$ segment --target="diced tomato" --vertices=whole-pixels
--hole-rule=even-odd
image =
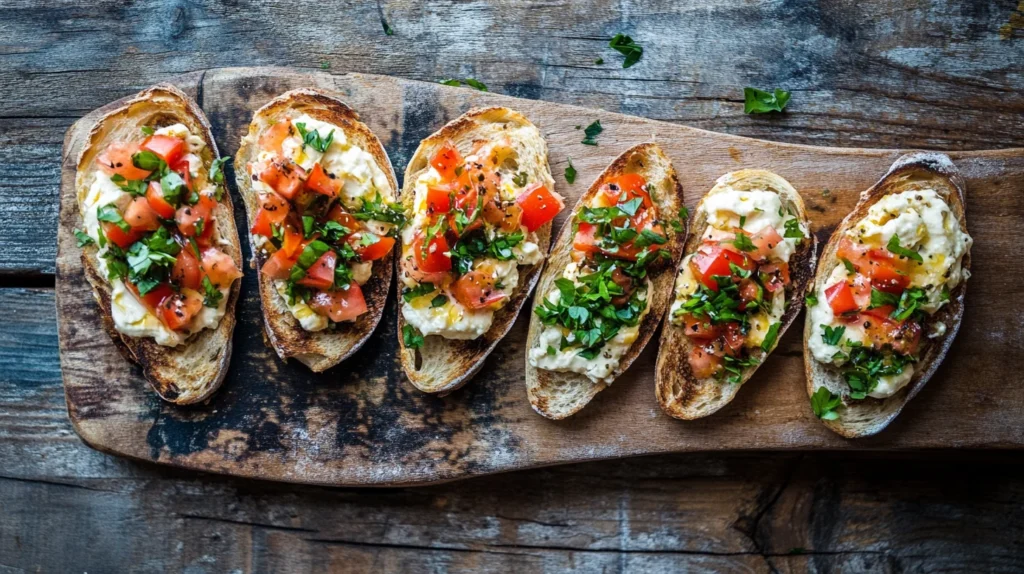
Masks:
[[[116,142],[109,145],[104,152],[97,157],[97,162],[103,171],[110,175],[117,174],[129,180],[141,180],[146,178],[151,172],[147,170],[136,168],[132,162],[132,155],[139,150],[139,143]]]
[[[464,164],[463,159],[451,141],[446,141],[438,150],[430,161],[431,166],[441,175],[442,180],[449,181],[456,178],[455,170]]]
[[[757,283],[751,279],[742,279],[739,284],[739,293],[741,301],[739,308],[741,310],[746,310],[748,305],[757,301],[759,297],[763,297],[762,291]]]
[[[308,304],[319,313],[327,315],[334,322],[350,321],[367,312],[367,306],[362,291],[356,283],[352,281],[347,289],[341,289],[326,291],[320,291],[314,294]]]
[[[144,295],[140,294],[136,286],[129,281],[126,281],[126,284],[129,288],[147,308],[154,311],[158,310],[161,303],[168,297],[174,295],[174,291],[168,283],[163,283],[159,284]]]
[[[286,119],[278,122],[271,126],[259,139],[259,147],[277,154],[282,154],[282,144],[289,136],[293,135],[293,128],[290,120]]]
[[[422,234],[417,236],[412,245],[413,254],[416,266],[420,270],[428,273],[445,272],[450,271],[452,267],[451,257],[446,253],[450,250],[447,241],[443,235],[437,236],[429,240],[424,248],[425,239]]]
[[[430,215],[447,213],[451,208],[451,200],[452,192],[448,186],[428,186],[426,199],[427,203],[427,213]]]
[[[290,211],[290,206],[287,200],[274,193],[266,193],[259,196],[261,208],[267,212],[268,220],[272,223],[278,224],[284,221]]]
[[[175,215],[175,207],[165,199],[159,182],[153,181],[149,183],[145,197],[148,202],[150,207],[163,219],[173,219]]]
[[[909,284],[910,279],[902,262],[892,257],[876,257],[875,252],[880,250],[872,250],[869,264],[868,275],[870,276],[872,285],[879,290],[895,294],[901,294]]]
[[[141,149],[151,151],[165,161],[169,166],[174,164],[185,153],[185,141],[180,138],[163,135],[152,135],[145,139],[141,145]]]
[[[187,326],[193,318],[203,307],[203,297],[196,291],[189,289],[183,289],[181,293],[173,294],[165,298],[159,305],[160,318],[171,330],[179,330]]]
[[[758,268],[758,272],[766,289],[769,293],[774,293],[779,290],[790,284],[789,268],[788,263],[782,262],[777,263],[762,265]]]
[[[328,289],[333,285],[335,276],[334,276],[337,257],[334,251],[327,251],[316,260],[306,271],[306,275],[298,281],[298,284],[317,289]]]
[[[297,257],[289,257],[283,249],[276,251],[266,260],[261,269],[261,273],[273,279],[284,280],[289,278],[291,270],[297,262]]]
[[[213,220],[213,213],[217,203],[210,197],[204,194],[200,194],[197,203],[193,205],[183,205],[177,209],[175,216],[179,229],[183,235],[187,237],[208,236],[212,231],[215,224]],[[201,234],[197,234],[197,227],[199,220],[202,220],[203,229]]]
[[[270,219],[270,213],[263,208],[259,208],[257,211],[254,222],[251,228],[251,232],[255,235],[260,235],[270,239],[273,235],[272,223]]]
[[[102,222],[101,226],[107,239],[122,249],[126,249],[132,244],[141,239],[144,234],[142,229],[131,228],[127,233],[115,224],[108,222]]]
[[[123,217],[126,222],[135,230],[148,231],[154,231],[160,227],[159,217],[156,211],[152,209],[147,199],[143,197],[135,197],[125,210]]]
[[[179,286],[191,289],[200,289],[202,281],[203,271],[198,261],[190,248],[184,248],[178,254],[170,275],[171,279]]]
[[[497,200],[498,194],[499,177],[493,172],[472,166],[464,170],[453,185],[455,198],[454,209],[462,212],[465,216],[473,221],[459,232],[456,215],[452,213],[448,214],[449,228],[463,235],[483,226],[483,219],[476,216],[478,205],[482,206]]]
[[[470,271],[456,280],[452,286],[452,294],[459,303],[470,309],[477,310],[492,307],[506,298],[507,294],[495,288],[492,277],[488,274],[478,271]]]
[[[722,363],[722,359],[701,347],[696,347],[690,352],[689,359],[689,365],[694,376],[699,379],[709,378],[715,375],[721,367]]]
[[[508,233],[519,230],[522,222],[523,214],[523,209],[517,203],[511,203],[501,206],[496,202],[490,202],[485,205],[483,214],[484,220],[498,227],[502,230]]]
[[[348,229],[350,233],[357,231],[361,228],[361,224],[357,219],[344,209],[342,205],[339,203],[334,205],[328,213],[328,219],[336,222]]]
[[[372,244],[367,246],[361,245],[361,235],[350,236],[350,241],[353,245],[353,247],[360,256],[361,261],[371,261],[381,259],[390,253],[395,243],[395,239],[387,236],[378,236],[378,240]]]
[[[849,284],[846,282],[839,282],[825,290],[826,299],[835,315],[839,315],[857,310],[858,306],[855,300]]]
[[[708,317],[699,318],[690,314],[683,314],[681,317],[686,335],[694,339],[707,340],[712,340],[717,338],[722,335],[722,326],[712,324]]]
[[[284,229],[284,235],[281,250],[287,258],[297,258],[301,253],[304,247],[303,234],[290,225],[286,225]]]
[[[598,227],[594,224],[584,222],[580,222],[574,240],[573,248],[577,251],[589,254],[593,253],[597,253],[601,251],[600,247],[598,246],[596,234]]]
[[[855,243],[844,235],[840,241],[836,254],[836,258],[845,259],[853,263],[855,267],[859,269],[866,266],[868,255],[870,248],[864,245]]]
[[[602,205],[608,207],[629,201],[638,197],[643,198],[642,206],[649,209],[653,204],[649,194],[645,188],[647,183],[644,177],[634,173],[628,173],[613,178],[602,186],[599,191],[598,200]]]
[[[733,322],[729,322],[725,324],[724,335],[724,346],[723,350],[725,354],[734,356],[742,349],[747,336],[742,333],[739,323]]]
[[[730,263],[745,270],[752,270],[755,266],[754,262],[747,256],[720,246],[712,245],[703,245],[694,256],[689,263],[701,281],[707,288],[715,291],[719,289],[718,284],[714,277],[718,276],[731,277],[733,274]]]
[[[756,249],[751,254],[755,259],[764,260],[768,258],[773,248],[783,241],[782,237],[775,228],[769,225],[764,228],[750,238]]]
[[[202,260],[201,265],[203,271],[213,284],[220,288],[229,287],[234,280],[242,277],[242,274],[231,257],[216,247],[208,247],[201,252]]]
[[[526,226],[528,230],[532,232],[553,220],[558,213],[565,207],[561,196],[548,190],[545,186],[535,183],[517,196],[516,202],[522,210],[521,223]]]
[[[888,345],[892,350],[902,354],[914,355],[920,346],[921,330],[920,324],[910,320],[899,322],[882,315],[882,307],[860,313],[851,322],[860,324],[864,330],[866,341],[872,348],[881,349]],[[871,311],[878,311],[878,313],[871,313]]]
[[[295,163],[284,160],[277,159],[263,166],[258,175],[259,179],[283,197],[289,200],[295,199],[297,193],[303,186],[303,181],[306,175],[305,170]]]
[[[895,309],[895,306],[891,305],[884,305],[873,308],[868,308],[862,311],[861,310],[861,315],[873,316],[874,317],[885,320],[889,320],[890,316]]]
[[[194,190],[190,166],[190,165],[183,157],[175,164],[171,166],[171,169],[180,175],[184,182],[186,187],[190,191]]]
[[[316,163],[310,172],[306,182],[306,187],[311,190],[318,193],[332,198],[337,196],[342,183],[326,173],[320,163]]]

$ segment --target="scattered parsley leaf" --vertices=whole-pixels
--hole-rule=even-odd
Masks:
[[[795,218],[786,221],[784,225],[785,230],[783,236],[785,238],[803,239],[805,236],[802,230],[801,231],[799,220]]]
[[[822,420],[833,420],[838,418],[838,414],[836,410],[842,403],[841,397],[832,393],[825,387],[819,387],[811,397],[812,408],[815,415]]]
[[[73,232],[76,238],[77,246],[82,247],[95,243],[93,239],[87,234],[80,230],[76,229]]]
[[[900,240],[898,236],[894,234],[887,244],[887,249],[892,253],[898,256],[910,259],[919,263],[923,263],[923,258],[919,253],[910,249],[902,247],[900,244]]]
[[[107,204],[98,209],[97,214],[97,220],[112,223],[119,227],[123,232],[128,233],[131,231],[130,225],[125,221],[115,205],[113,204]]]
[[[573,165],[569,157],[567,166],[564,173],[566,181],[570,184],[574,183],[576,178],[577,172]]]
[[[599,57],[594,61],[595,65],[602,65],[604,62],[603,58]]]
[[[149,126],[143,126],[139,129],[143,132],[142,133],[148,136],[153,135],[155,132],[154,128],[153,128]]]
[[[333,141],[334,135],[334,130],[332,129],[329,134],[325,137],[320,136],[319,131],[314,129],[307,132],[305,123],[299,122],[294,124],[302,137],[304,146],[308,146],[321,153],[325,153]]]
[[[731,242],[739,251],[748,252],[756,250],[757,248],[753,243],[749,236],[742,232],[737,232],[735,237]]]
[[[484,91],[485,92],[489,90],[486,85],[479,81],[471,78],[467,78],[463,80],[465,84],[480,91]]]
[[[213,182],[219,184],[224,183],[224,173],[223,168],[226,163],[232,160],[232,156],[225,156],[217,159],[212,162],[209,172],[209,179]]]
[[[761,349],[766,353],[770,352],[775,345],[781,325],[781,323],[777,322],[771,324],[767,333],[761,344]]]
[[[424,337],[416,328],[409,324],[405,324],[402,329],[403,342],[406,347],[415,349],[423,346],[424,342]]]
[[[432,293],[436,290],[435,286],[432,283],[426,282],[418,285],[414,288],[409,289],[407,288],[402,290],[402,296],[404,301],[409,302],[419,297]]]
[[[643,52],[643,48],[634,42],[632,38],[626,35],[619,33],[614,36],[609,43],[609,47],[619,52],[625,56],[622,66],[624,68],[628,68],[635,64],[641,59]]]
[[[818,304],[818,299],[815,294],[811,293],[805,297],[805,304],[808,308],[814,306]]]
[[[205,294],[203,302],[204,306],[208,307],[217,308],[219,305],[223,297],[223,293],[211,282],[208,276],[204,276],[202,280],[202,286]]]
[[[832,327],[828,325],[821,325],[823,330],[822,339],[827,345],[838,346],[845,332],[845,326],[840,326]]]
[[[441,79],[439,83],[447,86],[458,87],[462,85],[461,81],[457,79]]]
[[[603,130],[599,120],[596,120],[584,129],[585,137],[581,143],[588,145],[597,146],[596,136],[600,134]]]
[[[780,112],[787,106],[791,93],[780,89],[775,89],[774,93],[765,91],[750,87],[745,87],[744,92],[745,104],[744,113],[748,114],[765,113],[775,111]]]

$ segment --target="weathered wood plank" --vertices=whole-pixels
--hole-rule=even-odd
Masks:
[[[999,30],[1015,12],[1015,0],[897,5],[881,0],[853,3],[834,0],[796,6],[784,3],[634,1],[461,3],[382,0],[381,6],[396,35],[384,36],[376,3],[361,1],[334,13],[308,1],[191,3],[172,1],[70,3],[52,1],[0,4],[0,90],[0,157],[8,168],[0,177],[0,205],[46,196],[45,209],[0,210],[0,274],[54,273],[53,218],[58,180],[53,159],[61,129],[93,108],[178,74],[220,66],[280,65],[385,74],[430,81],[446,77],[477,77],[498,93],[599,108],[735,134],[798,143],[881,148],[986,149],[1024,145],[1024,78],[1017,67],[1024,58],[1024,41],[1000,39]],[[742,113],[742,87],[783,87],[795,93],[786,115],[753,118]],[[646,48],[642,62],[623,71],[620,56],[606,46],[616,32],[627,32]],[[303,34],[268,34],[279,23],[303,22]]]
[[[722,449],[1008,447],[1024,446],[1024,428],[1016,414],[1024,403],[1024,389],[1002,384],[1024,368],[1024,357],[1014,351],[1022,337],[1015,318],[990,303],[1020,292],[1011,257],[1024,206],[1024,152],[1012,150],[952,154],[967,181],[968,221],[975,239],[971,301],[960,339],[926,393],[882,436],[854,442],[842,440],[819,425],[807,405],[798,331],[783,337],[781,348],[729,408],[706,420],[684,423],[662,416],[653,399],[653,346],[615,386],[574,419],[554,424],[533,414],[523,395],[522,376],[525,318],[521,318],[475,383],[446,398],[421,395],[406,382],[395,358],[393,305],[367,349],[336,369],[315,377],[299,366],[280,364],[261,341],[256,289],[244,285],[234,352],[235,362],[223,390],[206,406],[183,410],[160,404],[101,334],[70,230],[77,220],[73,186],[74,164],[65,164],[57,290],[64,378],[73,422],[84,440],[110,452],[194,468],[257,477],[340,485],[420,483],[555,463],[661,452]],[[308,74],[275,68],[240,68],[207,72],[203,82],[203,100],[224,151],[231,154],[254,109],[288,88],[314,85],[339,92],[381,138],[393,161],[401,167],[424,136],[472,106],[503,105],[514,106],[536,122],[547,140],[559,190],[571,204],[586,186],[565,184],[559,169],[571,154],[584,182],[626,147],[654,137],[678,166],[689,206],[723,173],[742,167],[765,167],[787,178],[808,200],[812,226],[824,239],[864,190],[884,172],[900,152],[795,146],[721,135],[637,118],[379,76]],[[598,146],[583,146],[574,124],[577,118],[600,119],[605,127]],[[74,151],[82,124],[77,124],[66,145]]]

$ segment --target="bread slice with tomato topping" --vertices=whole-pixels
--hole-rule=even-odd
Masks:
[[[613,161],[598,177],[579,201],[559,234],[538,285],[530,319],[525,366],[525,379],[528,396],[535,411],[550,419],[563,419],[577,412],[627,370],[648,343],[671,302],[671,289],[675,266],[682,252],[686,233],[686,220],[682,217],[683,191],[671,162],[658,145],[649,142],[630,148]]]
[[[805,290],[814,272],[816,245],[800,194],[785,179],[769,171],[749,169],[723,175],[695,207],[686,251],[676,274],[673,297],[662,333],[656,369],[656,395],[663,412],[675,418],[690,420],[707,416],[727,405],[769,355],[802,309]]]
[[[222,163],[206,117],[194,101],[174,86],[161,84],[142,91],[97,121],[78,159],[76,179],[79,212],[84,231],[76,230],[85,273],[100,306],[103,325],[125,358],[138,364],[155,391],[165,400],[178,404],[196,403],[209,397],[221,384],[228,369],[240,282],[241,252],[230,195],[223,183]]]
[[[512,326],[536,283],[550,246],[551,222],[564,206],[549,169],[547,145],[537,127],[523,115],[506,107],[472,109],[422,141],[406,168],[402,201],[409,219],[403,231],[397,270],[399,275],[398,304],[398,335],[402,365],[412,384],[425,393],[448,393],[468,382]]]
[[[880,181],[862,193],[854,210],[841,221],[825,247],[808,298],[808,309],[804,332],[804,358],[808,393],[815,415],[832,430],[848,439],[873,435],[885,428],[930,379],[950,348],[962,320],[967,280],[970,276],[972,240],[966,226],[964,179],[947,156],[934,153],[912,153],[899,158]]]
[[[278,96],[256,111],[236,157],[236,182],[246,208],[253,254],[251,265],[257,270],[265,330],[269,343],[282,359],[296,358],[315,372],[324,371],[349,357],[365,343],[381,320],[392,275],[392,249],[400,210],[396,207],[397,181],[384,147],[355,111],[329,93],[314,89],[296,89]]]

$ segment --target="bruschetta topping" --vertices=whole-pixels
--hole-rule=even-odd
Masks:
[[[694,376],[700,379],[714,377],[730,383],[739,383],[746,368],[758,364],[760,355],[756,350],[768,352],[774,347],[782,323],[790,280],[789,259],[808,232],[797,216],[786,209],[778,193],[764,190],[738,190],[725,187],[709,194],[701,204],[707,223],[699,249],[684,258],[676,283],[676,293],[670,316],[671,323],[680,327],[695,344],[688,359]]]
[[[98,156],[92,182],[81,199],[85,231],[78,243],[96,243],[101,268],[111,285],[111,314],[117,330],[129,336],[152,337],[161,345],[174,346],[184,343],[188,336],[201,330],[216,327],[225,311],[226,296],[233,282],[242,276],[233,259],[220,250],[215,209],[223,194],[223,159],[204,170],[200,155],[206,146],[202,138],[193,134],[182,123],[156,129],[143,127],[140,141],[110,143]]]
[[[465,158],[451,141],[445,142],[429,160],[430,167],[416,179],[413,217],[402,233],[401,279],[404,286],[402,312],[405,319],[423,335],[439,335],[451,339],[475,339],[489,329],[495,312],[508,303],[519,285],[519,266],[535,265],[544,258],[535,231],[553,220],[564,206],[562,198],[525,170],[515,171],[519,168],[515,148],[507,141],[479,141]]]
[[[926,336],[941,336],[947,326],[937,322],[931,333],[922,333],[927,319],[947,303],[951,290],[969,275],[960,263],[972,244],[972,238],[963,231],[948,205],[933,189],[921,189],[887,195],[870,207],[866,216],[846,231],[839,241],[836,257],[839,262],[828,277],[808,299],[809,320],[818,327],[807,342],[816,361],[837,366],[850,388],[850,399],[884,398],[892,395],[910,381]]]
[[[390,254],[404,217],[385,175],[369,153],[347,140],[341,128],[303,114],[279,120],[258,137],[259,153],[246,167],[260,202],[251,230],[254,240],[266,256],[261,272],[272,279],[276,290],[304,329],[313,332],[328,328],[331,324],[355,320],[368,310],[361,288],[371,277],[373,263]]]
[[[534,367],[554,371],[568,371],[583,374],[595,382],[610,383],[614,372],[623,356],[638,336],[641,322],[649,310],[650,281],[646,278],[649,271],[665,263],[671,256],[662,246],[668,241],[657,207],[651,198],[647,181],[638,174],[628,173],[616,177],[605,183],[578,213],[572,223],[576,230],[573,242],[572,261],[534,311],[544,326],[536,346],[529,351],[529,361]]]

